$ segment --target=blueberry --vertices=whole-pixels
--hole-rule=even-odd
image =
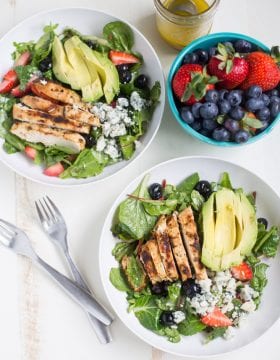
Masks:
[[[232,119],[236,120],[240,120],[244,117],[245,113],[244,109],[242,107],[238,106],[235,106],[230,110],[229,114]]]
[[[269,120],[270,116],[270,112],[269,108],[265,107],[261,109],[256,112],[256,116],[259,120],[264,121],[265,121]]]
[[[208,53],[206,50],[202,49],[197,49],[195,52],[195,53],[198,57],[198,64],[203,65],[204,65],[208,62],[209,58]]]
[[[170,311],[163,311],[161,315],[160,316],[160,320],[159,318],[160,323],[164,326],[170,326],[175,325],[174,316],[172,312]]]
[[[219,99],[222,100],[227,100],[227,95],[228,97],[229,91],[226,89],[221,89],[219,92]]]
[[[194,64],[198,63],[198,55],[195,53],[188,53],[184,56],[182,64],[183,63],[184,64]]]
[[[227,113],[230,111],[231,107],[231,106],[228,100],[219,100],[218,105],[219,109],[219,113],[222,115],[228,114]]]
[[[194,117],[195,118],[197,119],[200,118],[200,114],[199,110],[202,105],[201,103],[197,102],[198,103],[194,103],[192,106],[192,109],[191,110]]]
[[[217,102],[219,98],[219,94],[217,90],[208,90],[206,93],[205,97],[205,101],[210,102],[216,103]]]
[[[218,47],[211,47],[208,49],[208,53],[209,57],[210,58],[216,55],[218,51],[217,48]]]
[[[263,218],[261,217],[257,219],[257,221],[259,224],[263,224],[266,230],[268,226],[268,222],[266,218]]]
[[[83,134],[83,136],[86,142],[86,147],[88,148],[92,148],[96,143],[96,141],[94,137],[88,134]]]
[[[49,55],[47,57],[42,60],[39,64],[39,66],[38,66],[40,71],[45,72],[51,69],[52,67],[52,57],[53,56]]]
[[[153,200],[157,200],[161,198],[163,193],[163,190],[161,184],[157,183],[154,183],[150,185],[148,189],[149,194]]]
[[[199,132],[201,135],[208,137],[210,136],[210,132],[209,131],[202,128]]]
[[[212,134],[213,139],[214,139],[218,141],[229,141],[230,139],[230,132],[225,128],[223,127],[219,127],[215,129]]]
[[[242,101],[242,97],[241,93],[237,90],[233,90],[228,94],[227,99],[229,102],[231,106],[235,106],[240,105]]]
[[[270,97],[275,96],[277,96],[277,98],[280,94],[279,95],[279,90],[277,89],[273,89],[267,92]]]
[[[127,64],[121,64],[116,66],[117,68],[117,70],[119,73],[123,71],[129,70],[129,65]]]
[[[195,185],[194,189],[198,191],[205,199],[206,200],[208,199],[212,192],[211,184],[207,181],[205,180],[201,180]]]
[[[246,40],[240,39],[234,42],[234,46],[236,51],[242,53],[248,53],[252,52],[254,48],[252,44]]]
[[[190,125],[191,124],[194,122],[194,117],[189,107],[185,106],[183,106],[180,110],[180,114],[183,121],[188,124]]]
[[[233,134],[240,130],[240,122],[236,120],[228,118],[228,120],[227,118],[223,124],[224,127]]]
[[[196,295],[201,293],[201,289],[200,285],[196,283],[194,279],[188,279],[188,280],[183,282],[182,284],[181,291],[184,296],[191,299],[196,296]]]
[[[271,96],[270,99],[270,103],[276,103],[280,104],[280,98],[277,96]]]
[[[262,88],[260,86],[256,85],[251,85],[253,86],[250,86],[246,92],[246,96],[249,98],[260,98],[260,97],[262,94]]]
[[[159,282],[155,284],[151,285],[151,290],[152,294],[157,295],[159,295],[165,297],[168,295],[168,282],[162,281],[164,282]]]
[[[264,102],[265,106],[268,106],[270,103],[270,99],[268,95],[267,94],[263,94],[262,93],[261,98]]]
[[[191,123],[191,127],[196,131],[197,131],[201,130],[202,124],[201,125],[201,121],[200,119],[196,119],[192,125]]]
[[[209,102],[205,102],[200,108],[199,111],[202,118],[206,119],[213,118],[218,115],[219,110],[216,104],[214,103]]]
[[[131,81],[132,77],[132,75],[130,71],[128,70],[122,70],[124,71],[119,71],[119,77],[120,83],[125,84],[129,83]]]
[[[243,143],[247,142],[250,136],[248,132],[245,130],[240,130],[236,132],[234,136],[234,141],[238,143]]]
[[[280,112],[280,103],[274,102],[273,101],[270,105],[269,109],[270,107],[270,111],[271,117],[273,119],[277,117]]]
[[[205,130],[209,131],[213,131],[218,125],[216,121],[212,119],[203,119],[202,122],[202,128]]]
[[[134,81],[135,88],[136,87],[142,89],[144,89],[148,87],[149,83],[149,79],[146,75],[142,74],[140,74]]]
[[[258,99],[252,98],[248,100],[247,100],[245,104],[246,109],[250,112],[254,112],[263,108],[264,106],[265,108],[264,101],[262,99]]]

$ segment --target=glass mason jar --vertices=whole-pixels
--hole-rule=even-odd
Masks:
[[[156,22],[158,30],[162,38],[173,47],[180,50],[192,41],[210,32],[212,25],[214,16],[221,0],[191,0],[192,5],[196,7],[198,11],[195,15],[189,13],[187,14],[181,11],[172,12],[172,5],[174,2],[179,3],[178,9],[183,8],[184,0],[180,1],[168,0],[153,0],[156,8]]]

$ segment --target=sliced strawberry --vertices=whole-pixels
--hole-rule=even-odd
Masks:
[[[64,171],[64,169],[63,165],[59,162],[47,168],[43,171],[44,174],[48,176],[57,177]]]
[[[14,85],[14,83],[10,81],[6,80],[3,80],[0,84],[0,94],[5,94],[10,92]]]
[[[31,57],[31,53],[29,51],[25,51],[27,52],[22,53],[19,57],[15,62],[14,67],[18,66],[22,66],[27,65],[30,61]]]
[[[24,150],[26,154],[30,159],[34,160],[36,156],[37,151],[35,151],[37,150],[29,146],[25,146],[25,150]]]
[[[27,94],[31,91],[32,83],[39,78],[38,77],[37,75],[34,75],[29,81],[26,86],[24,90],[21,89],[19,85],[11,90],[11,95],[13,95],[15,97],[22,97]]]
[[[116,65],[125,64],[131,64],[140,62],[140,60],[135,56],[131,54],[123,52],[112,50],[109,53],[109,57],[112,62]]]
[[[8,81],[15,82],[13,83],[17,82],[17,74],[15,70],[12,69],[10,70],[4,75],[3,79]]]
[[[250,266],[245,262],[244,262],[239,265],[231,267],[231,272],[234,278],[238,280],[245,281],[251,280],[253,277],[253,272]]]
[[[208,326],[215,327],[224,327],[231,326],[232,324],[232,320],[227,317],[218,307],[215,307],[214,310],[201,318],[201,322],[206,325]]]

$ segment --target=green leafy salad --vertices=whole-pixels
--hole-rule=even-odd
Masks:
[[[44,174],[50,176],[58,176],[63,179],[68,178],[85,178],[98,175],[107,166],[123,160],[129,160],[134,154],[136,147],[141,146],[141,137],[146,131],[160,97],[161,89],[159,81],[152,84],[149,76],[143,68],[145,60],[134,48],[134,33],[128,25],[118,20],[104,25],[102,37],[84,35],[71,28],[66,28],[59,34],[57,30],[58,25],[48,25],[44,27],[42,37],[36,42],[13,43],[15,49],[12,54],[13,66],[4,74],[0,87],[0,136],[4,139],[3,148],[9,154],[22,152],[35,163],[42,166]]]
[[[111,269],[110,280],[115,288],[125,293],[128,304],[128,311],[133,313],[144,327],[174,343],[179,342],[182,336],[189,336],[199,333],[204,333],[204,344],[218,337],[231,338],[249,314],[261,308],[261,298],[267,282],[267,270],[269,266],[269,259],[276,256],[280,239],[278,226],[269,226],[267,218],[257,217],[256,200],[257,194],[253,192],[248,194],[241,188],[233,187],[228,173],[222,173],[220,181],[211,183],[206,180],[201,180],[198,173],[194,173],[177,186],[169,184],[164,180],[160,183],[149,184],[149,175],[146,175],[135,191],[131,194],[118,206],[112,227],[112,232],[118,240],[112,252],[119,266]]]

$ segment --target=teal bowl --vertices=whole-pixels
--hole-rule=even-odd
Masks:
[[[190,53],[200,48],[207,49],[215,45],[220,42],[231,41],[242,39],[246,40],[254,44],[259,48],[268,53],[270,50],[267,46],[255,39],[245,35],[237,33],[224,32],[222,33],[216,33],[209,35],[203,36],[192,42],[182,50],[175,59],[171,66],[168,77],[167,84],[167,95],[171,110],[175,118],[184,130],[187,133],[197,139],[212,145],[230,147],[245,145],[258,141],[272,131],[272,130],[280,120],[280,113],[276,118],[266,129],[257,135],[253,136],[246,142],[241,144],[234,142],[220,142],[201,134],[195,130],[189,125],[182,120],[176,104],[176,101],[172,89],[172,79],[182,63],[183,57],[188,53]]]

